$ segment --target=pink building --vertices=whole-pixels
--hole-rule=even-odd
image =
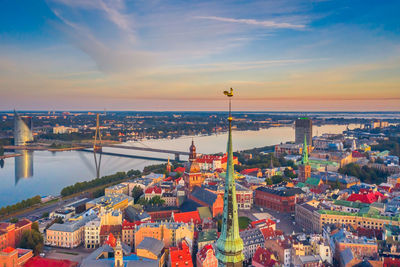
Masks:
[[[212,245],[210,244],[209,244],[205,246],[197,253],[197,267],[218,267],[218,261],[215,255],[215,253]]]

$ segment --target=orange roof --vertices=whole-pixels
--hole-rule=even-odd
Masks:
[[[53,266],[62,267],[74,267],[78,266],[78,263],[76,262],[71,261],[67,260],[60,260],[56,259],[42,258],[38,256],[37,256],[28,260],[24,265],[24,267],[55,267]]]
[[[197,224],[201,223],[201,219],[198,210],[195,211],[178,213],[174,213],[174,221],[177,222],[190,223],[193,219],[193,223]]]
[[[247,174],[255,172],[257,172],[261,169],[257,168],[251,168],[249,169],[245,169],[241,171],[241,174]]]
[[[12,247],[8,247],[4,249],[3,248],[3,252],[8,253],[10,253],[14,251],[16,249]]]
[[[111,233],[110,233],[107,239],[104,243],[110,245],[111,247],[115,247],[116,245],[116,241],[117,241],[113,234]]]
[[[181,267],[182,266],[193,267],[192,258],[189,248],[186,242],[182,242],[181,247],[182,245],[182,248],[176,247],[170,247],[170,250],[171,266]]]

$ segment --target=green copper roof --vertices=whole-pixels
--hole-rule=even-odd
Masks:
[[[307,179],[305,183],[313,186],[318,186],[320,182],[320,179],[312,177],[311,177]]]
[[[230,115],[228,119],[229,125],[229,129],[227,149],[227,168],[225,180],[224,201],[223,217],[222,221],[221,234],[217,242],[217,254],[216,256],[219,262],[219,265],[226,266],[235,263],[240,263],[244,261],[243,248],[243,241],[240,237],[239,233],[238,210],[236,195],[236,189],[234,175],[233,155],[232,146],[232,119]],[[230,110],[228,114],[231,114]]]
[[[306,134],[304,137],[304,141],[302,155],[302,163],[303,165],[307,165],[309,164],[308,157],[308,150],[307,145]]]

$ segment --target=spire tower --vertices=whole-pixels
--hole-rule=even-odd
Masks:
[[[233,155],[232,146],[232,129],[231,102],[231,98],[233,95],[233,91],[231,87],[230,92],[224,90],[224,94],[229,97],[229,114],[228,118],[229,126],[228,142],[227,147],[227,168],[225,181],[224,198],[223,220],[222,221],[221,234],[217,242],[217,251],[218,267],[242,267],[244,258],[243,252],[243,242],[239,235],[238,210],[236,195],[236,189],[234,175]]]
[[[303,165],[307,165],[309,163],[308,159],[308,155],[307,138],[305,134],[304,139],[303,147],[302,156],[302,163]]]

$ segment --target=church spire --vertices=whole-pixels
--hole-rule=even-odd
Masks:
[[[224,199],[224,204],[222,225],[221,234],[217,242],[217,252],[218,266],[221,267],[223,266],[238,267],[243,265],[244,256],[242,252],[243,250],[243,242],[239,234],[238,212],[238,208],[236,196],[236,188],[234,176],[233,151],[232,148],[232,126],[231,103],[231,98],[233,95],[233,91],[231,87],[230,92],[226,91],[223,93],[229,97],[229,115],[228,119],[229,125],[229,129],[227,149],[227,168],[225,180]]]
[[[309,162],[308,158],[308,154],[307,139],[305,134],[304,139],[304,141],[302,155],[302,164],[304,165],[308,165]]]

